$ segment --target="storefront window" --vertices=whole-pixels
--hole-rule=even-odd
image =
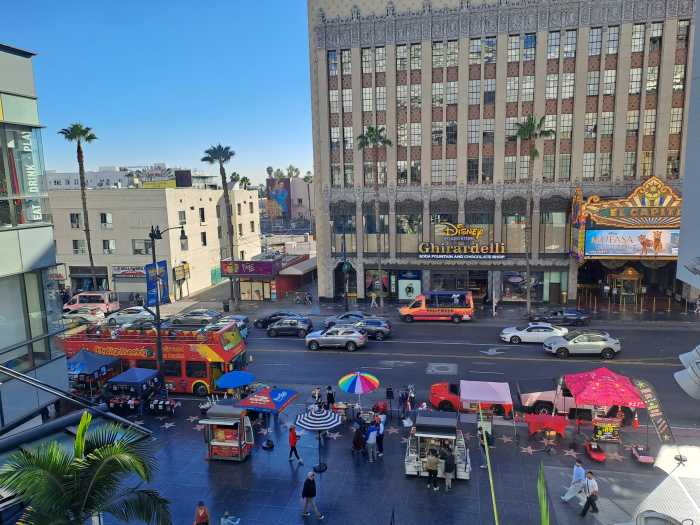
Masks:
[[[364,251],[368,253],[376,253],[380,248],[382,253],[389,251],[388,220],[388,215],[379,214],[379,227],[377,227],[376,221],[376,217],[374,213],[364,215]]]
[[[446,226],[446,223],[453,224],[456,222],[456,214],[448,213],[435,213],[431,215],[431,241],[437,244],[445,242],[446,237],[444,234],[444,230]]]
[[[502,234],[507,253],[526,253],[527,249],[526,244],[526,231],[527,221],[524,215],[517,213],[513,213],[503,216],[503,230]]]
[[[408,253],[415,254],[418,250],[418,245],[422,240],[422,215],[418,213],[413,214],[400,214],[396,216],[396,233],[397,253]]]
[[[526,301],[527,290],[526,289],[526,272],[503,272],[502,277],[502,300],[509,301]],[[542,295],[544,272],[531,272],[531,301],[542,301]]]
[[[382,270],[380,279],[380,273],[376,270],[367,270],[365,273],[365,289],[366,295],[373,291],[378,294],[386,295],[389,291],[389,277],[387,271]]]
[[[334,215],[332,218],[332,241],[331,248],[333,254],[341,255],[344,253],[356,253],[356,223],[354,214],[346,215]]]
[[[480,228],[484,231],[479,239],[478,239],[481,244],[487,244],[493,240],[493,214],[489,212],[476,212],[472,213],[466,213],[465,220],[465,226]]]
[[[539,249],[541,253],[566,253],[568,248],[567,221],[567,213],[563,211],[557,211],[553,212],[541,212],[540,236]]]
[[[489,272],[480,270],[442,271],[435,270],[431,272],[431,289],[435,291],[471,291],[475,300],[482,300],[484,297],[488,288],[489,278]]]

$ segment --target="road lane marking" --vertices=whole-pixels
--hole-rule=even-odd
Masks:
[[[385,367],[367,366],[361,366],[360,369],[364,369],[383,370],[393,370],[393,368],[391,367]]]
[[[490,371],[482,371],[470,370],[467,372],[474,374],[491,374],[504,375],[506,374],[502,372]]]

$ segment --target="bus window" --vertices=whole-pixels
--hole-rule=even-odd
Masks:
[[[207,374],[206,363],[202,362],[186,362],[186,376],[190,378],[206,378]]]
[[[225,373],[225,363],[221,362],[222,363],[210,363],[211,378],[214,382]]]
[[[157,364],[155,360],[137,360],[136,363],[136,367],[139,368],[153,369],[157,369]]]
[[[166,360],[163,367],[161,371],[164,376],[171,377],[181,377],[181,366],[180,361],[172,360]]]

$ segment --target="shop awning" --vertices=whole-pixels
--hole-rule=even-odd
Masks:
[[[509,384],[501,382],[490,382],[472,381],[460,380],[460,400],[464,402],[477,403],[483,403],[503,405],[512,405],[512,401]]]
[[[296,264],[283,269],[279,273],[279,275],[294,276],[299,276],[304,275],[316,269],[316,259],[317,258],[313,257]]]

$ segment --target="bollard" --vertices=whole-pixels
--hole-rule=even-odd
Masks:
[[[625,303],[624,296],[621,295],[621,312],[625,312],[625,308],[626,304]]]
[[[608,313],[612,312],[611,311],[611,296],[612,295],[608,294]]]
[[[594,304],[593,313],[596,314],[597,314],[597,296],[594,296]]]
[[[685,302],[685,313],[687,316],[688,312],[688,301],[686,297]]]
[[[667,313],[670,313],[671,311],[671,298],[672,297],[668,296],[667,309]]]
[[[656,296],[653,296],[652,311],[652,313],[655,313],[656,311]]]

